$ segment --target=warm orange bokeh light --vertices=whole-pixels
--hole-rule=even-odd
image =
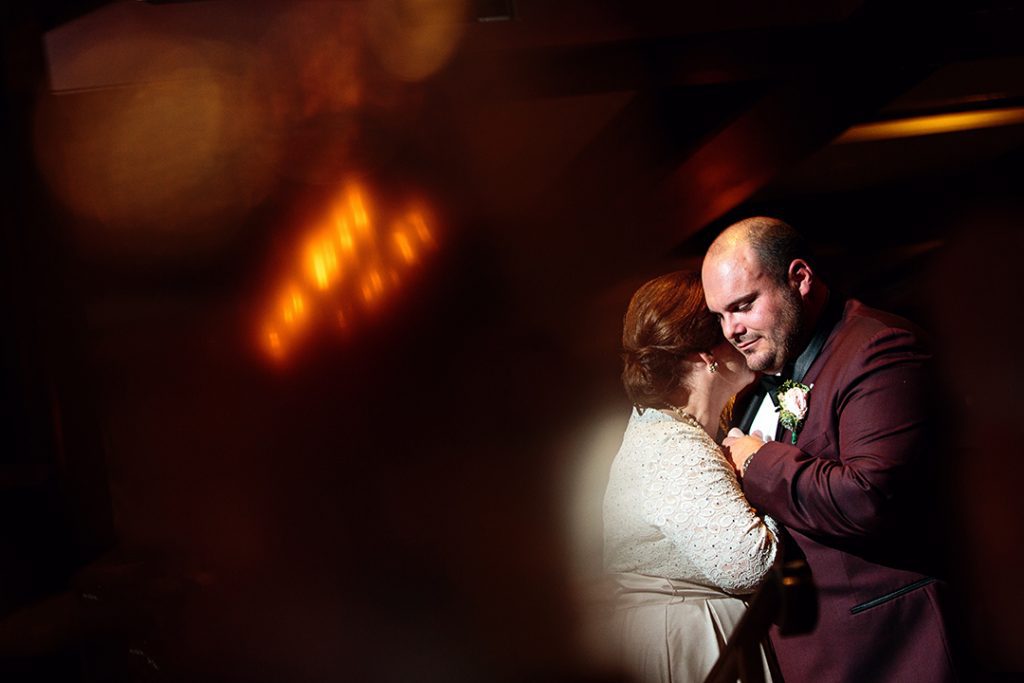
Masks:
[[[393,239],[404,262],[410,264],[415,261],[415,253],[412,248],[409,237],[399,229],[393,233]]]
[[[128,12],[127,24],[112,23],[111,35],[102,34],[87,20],[59,30],[50,39],[63,46],[55,79],[68,90],[40,95],[34,114],[34,151],[38,166],[55,198],[85,221],[73,223],[83,242],[98,249],[134,250],[141,254],[195,253],[216,248],[233,238],[244,217],[270,193],[282,147],[272,134],[268,111],[254,74],[249,69],[252,51],[236,42],[197,39],[155,24],[149,14],[115,9],[105,14]],[[114,77],[126,79],[112,87],[108,81]],[[79,29],[93,39],[75,38]]]
[[[289,325],[296,325],[302,320],[305,310],[304,300],[301,291],[294,287],[290,287],[288,292],[282,297],[280,308],[281,316],[284,322]]]
[[[354,250],[354,238],[349,226],[349,221],[345,218],[339,218],[337,221],[337,226],[339,242],[342,249],[347,252],[350,252]]]
[[[275,357],[279,356],[283,350],[280,335],[276,330],[267,330],[265,337],[265,339],[268,351]]]
[[[348,203],[351,210],[352,219],[357,227],[364,230],[369,227],[369,217],[362,193],[358,187],[351,187],[348,192]]]
[[[465,0],[370,0],[366,3],[365,18],[366,35],[370,47],[383,67],[394,76],[405,81],[421,81],[435,74],[448,62],[459,46],[465,29],[469,3]]]
[[[283,360],[295,349],[306,330],[324,321],[324,327],[350,332],[360,313],[373,313],[398,294],[403,281],[402,272],[422,263],[425,252],[436,247],[435,239],[421,206],[394,212],[374,202],[374,196],[364,187],[351,182],[343,186],[325,216],[327,227],[321,222],[310,228],[300,241],[303,246],[296,261],[291,264],[285,283],[272,298],[276,303],[263,323],[261,336],[262,348],[271,359]]]
[[[417,237],[425,244],[433,244],[433,237],[430,232],[422,215],[417,212],[409,213],[408,219],[415,228]]]
[[[310,279],[317,289],[323,291],[327,290],[339,274],[339,264],[336,245],[332,235],[328,234],[320,236],[311,243],[307,250],[307,271]]]

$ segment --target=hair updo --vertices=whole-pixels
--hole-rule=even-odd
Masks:
[[[724,340],[718,320],[707,308],[699,274],[685,271],[676,271],[648,281],[632,297],[624,319],[622,343],[624,364],[622,379],[627,395],[638,409],[671,407],[668,399],[684,382],[682,359],[686,354],[709,351]]]

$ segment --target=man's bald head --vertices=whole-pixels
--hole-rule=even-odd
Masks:
[[[777,283],[783,284],[787,282],[790,263],[798,258],[811,262],[806,243],[800,234],[786,222],[775,218],[759,216],[745,219],[726,228],[714,241],[709,248],[706,257],[706,261],[713,261],[744,247],[749,246],[762,272]]]

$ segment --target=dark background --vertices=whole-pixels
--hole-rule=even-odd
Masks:
[[[325,680],[603,680],[615,677],[580,646],[575,579],[591,548],[572,519],[595,522],[594,498],[578,491],[597,486],[629,411],[617,378],[620,319],[632,290],[655,273],[695,267],[716,231],[740,217],[762,212],[786,218],[817,243],[831,283],[869,303],[910,316],[933,331],[951,411],[948,553],[961,583],[967,640],[985,678],[1003,681],[1024,668],[1019,581],[1024,525],[1015,494],[1023,470],[1017,445],[1024,150],[1023,3],[803,2],[635,3],[520,0],[513,2],[211,2],[45,2],[4,8],[3,397],[0,468],[0,653],[6,680],[320,681]],[[320,319],[279,358],[267,353],[259,323],[300,244],[340,190],[356,182],[373,197],[382,216],[415,195],[428,203],[436,243],[375,306],[358,306],[358,291],[334,293],[352,314],[341,331]],[[971,115],[942,132],[923,134],[922,119],[960,113]]]

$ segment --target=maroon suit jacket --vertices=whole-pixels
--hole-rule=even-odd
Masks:
[[[772,637],[785,682],[955,681],[944,604],[945,583],[935,575],[935,532],[944,532],[936,518],[935,490],[928,475],[935,456],[930,357],[912,325],[850,299],[802,382],[812,385],[808,412],[795,446],[787,430],[780,441],[766,443],[752,459],[742,481],[749,502],[784,524],[806,558],[818,593],[818,622],[810,634],[786,637],[774,632]]]

